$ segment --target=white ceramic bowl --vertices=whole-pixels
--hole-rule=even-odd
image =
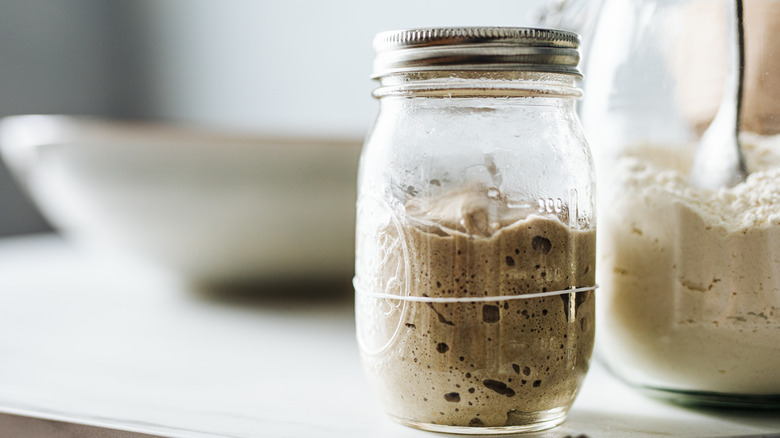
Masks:
[[[0,120],[0,143],[5,161],[50,222],[73,240],[94,247],[119,249],[165,267],[196,283],[244,283],[286,278],[351,276],[353,268],[356,171],[361,146],[358,140],[345,141],[242,137],[165,125],[131,123],[60,116],[16,116]]]

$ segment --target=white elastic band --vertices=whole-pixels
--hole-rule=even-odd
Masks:
[[[597,289],[598,285],[593,286],[583,287],[554,291],[528,294],[504,296],[457,297],[435,297],[413,296],[403,296],[391,294],[360,291],[361,290],[356,288],[356,292],[363,295],[375,298],[400,300],[404,301],[434,303],[453,303],[486,302],[539,298],[549,296],[589,291]]]

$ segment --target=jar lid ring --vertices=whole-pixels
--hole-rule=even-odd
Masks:
[[[580,37],[575,33],[561,30],[517,27],[448,27],[399,30],[378,33],[373,43],[376,53],[372,78],[378,78],[392,73],[459,70],[470,71],[524,71],[557,73],[582,76],[578,66],[580,58]]]

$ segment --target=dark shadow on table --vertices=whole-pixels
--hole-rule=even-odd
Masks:
[[[718,407],[720,406],[704,407],[677,405],[690,412],[720,420],[724,420],[742,425],[775,429],[775,434],[759,436],[769,436],[780,437],[780,407],[775,409],[753,409],[745,407],[736,408],[732,407]]]

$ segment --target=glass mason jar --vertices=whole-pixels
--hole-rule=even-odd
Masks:
[[[597,354],[616,375],[650,393],[686,403],[780,407],[780,166],[780,42],[773,28],[780,22],[780,0],[715,1],[707,0],[605,0],[588,55],[586,97],[581,112],[596,158],[600,190],[599,278],[600,290]],[[694,157],[704,138],[725,122],[726,131],[719,138],[733,137],[738,124],[742,153],[749,173],[745,182],[708,187],[692,183]],[[739,94],[739,64],[743,62],[741,99]],[[727,152],[710,155],[724,163]],[[741,106],[740,117],[733,116],[738,102]],[[719,114],[720,123],[710,123]]]
[[[591,157],[575,109],[579,37],[572,33],[518,28],[448,28],[388,32],[377,35],[374,75],[381,83],[375,94],[381,106],[361,156],[358,187],[355,278],[357,335],[367,379],[391,416],[407,425],[430,430],[463,433],[503,433],[550,428],[564,421],[588,367],[594,341],[595,229],[594,180]]]

